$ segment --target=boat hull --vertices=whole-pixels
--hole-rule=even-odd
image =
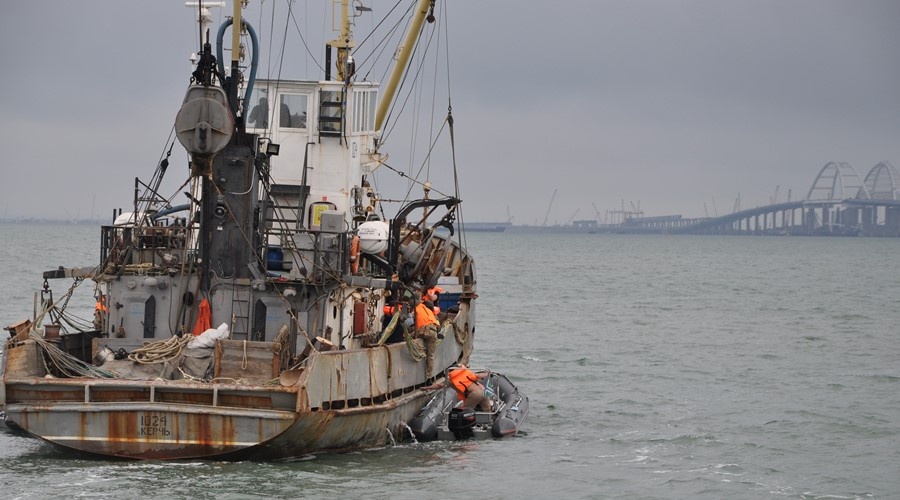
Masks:
[[[294,424],[278,437],[255,447],[246,449],[223,458],[232,459],[267,460],[302,456],[320,452],[340,452],[363,448],[385,446],[409,439],[408,422],[414,417],[428,397],[424,392],[419,391],[384,404],[365,408],[321,411],[299,414]]]
[[[130,459],[151,459],[178,460],[202,458],[267,460],[302,456],[316,452],[337,451],[387,445],[404,438],[408,432],[405,425],[418,411],[426,395],[419,392],[384,404],[358,409],[309,411],[301,413],[284,411],[223,409],[217,410],[189,405],[152,405],[144,404],[86,405],[58,404],[42,408],[20,405],[9,405],[6,416],[8,424],[63,449],[100,456]]]
[[[0,387],[7,425],[66,449],[100,456],[121,458],[178,460],[202,458],[267,460],[302,456],[317,452],[341,451],[381,446],[408,438],[408,425],[430,395],[418,389],[427,382],[423,361],[412,358],[405,343],[386,345],[379,348],[316,353],[303,366],[275,384],[244,385],[235,383],[208,383],[183,380],[143,380],[46,377],[37,363],[24,362],[40,354],[32,340],[3,352],[6,375]],[[471,335],[461,344],[451,334],[435,351],[435,366],[442,370],[466,357],[473,340]],[[464,322],[469,309],[465,306],[458,319]]]
[[[179,459],[209,458],[241,451],[277,437],[294,423],[294,415],[286,412],[212,412],[182,405],[116,405],[108,407],[61,404],[42,409],[12,406],[7,409],[7,419],[23,431],[66,449],[103,456],[136,459]]]

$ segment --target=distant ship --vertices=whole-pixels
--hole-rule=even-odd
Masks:
[[[502,232],[512,225],[512,222],[467,222],[469,223],[460,224],[464,231],[469,232]]]

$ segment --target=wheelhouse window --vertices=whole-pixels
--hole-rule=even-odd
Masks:
[[[271,111],[268,102],[268,96],[267,92],[254,89],[250,99],[250,111],[247,117],[246,124],[248,128],[267,129]]]
[[[282,94],[280,97],[281,102],[279,112],[279,127],[284,128],[303,129],[307,128],[307,114],[308,96],[305,94]]]
[[[369,132],[374,131],[375,123],[375,114],[377,90],[363,90],[361,91],[354,91],[353,98],[353,132]]]

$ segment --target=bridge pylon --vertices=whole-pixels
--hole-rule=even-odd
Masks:
[[[848,162],[828,162],[820,171],[809,190],[805,201],[809,203],[821,202],[826,203],[832,203],[851,198],[859,198],[870,199],[868,191],[862,180],[854,168]]]

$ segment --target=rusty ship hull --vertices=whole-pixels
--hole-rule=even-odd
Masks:
[[[319,352],[306,368],[284,373],[281,384],[255,385],[156,380],[148,381],[105,379],[49,378],[39,372],[27,376],[26,370],[39,366],[27,360],[39,355],[34,343],[27,343],[3,353],[6,375],[3,383],[6,419],[9,425],[67,450],[108,457],[176,460],[202,458],[272,460],[326,451],[336,452],[391,444],[409,437],[408,425],[431,395],[418,389],[423,378],[421,363],[411,358],[404,344],[387,345],[377,350]],[[449,366],[461,357],[465,345],[451,340],[440,344],[435,355],[438,363]],[[366,384],[354,384],[353,376],[364,378]],[[340,368],[353,365],[356,369],[348,371]]]

